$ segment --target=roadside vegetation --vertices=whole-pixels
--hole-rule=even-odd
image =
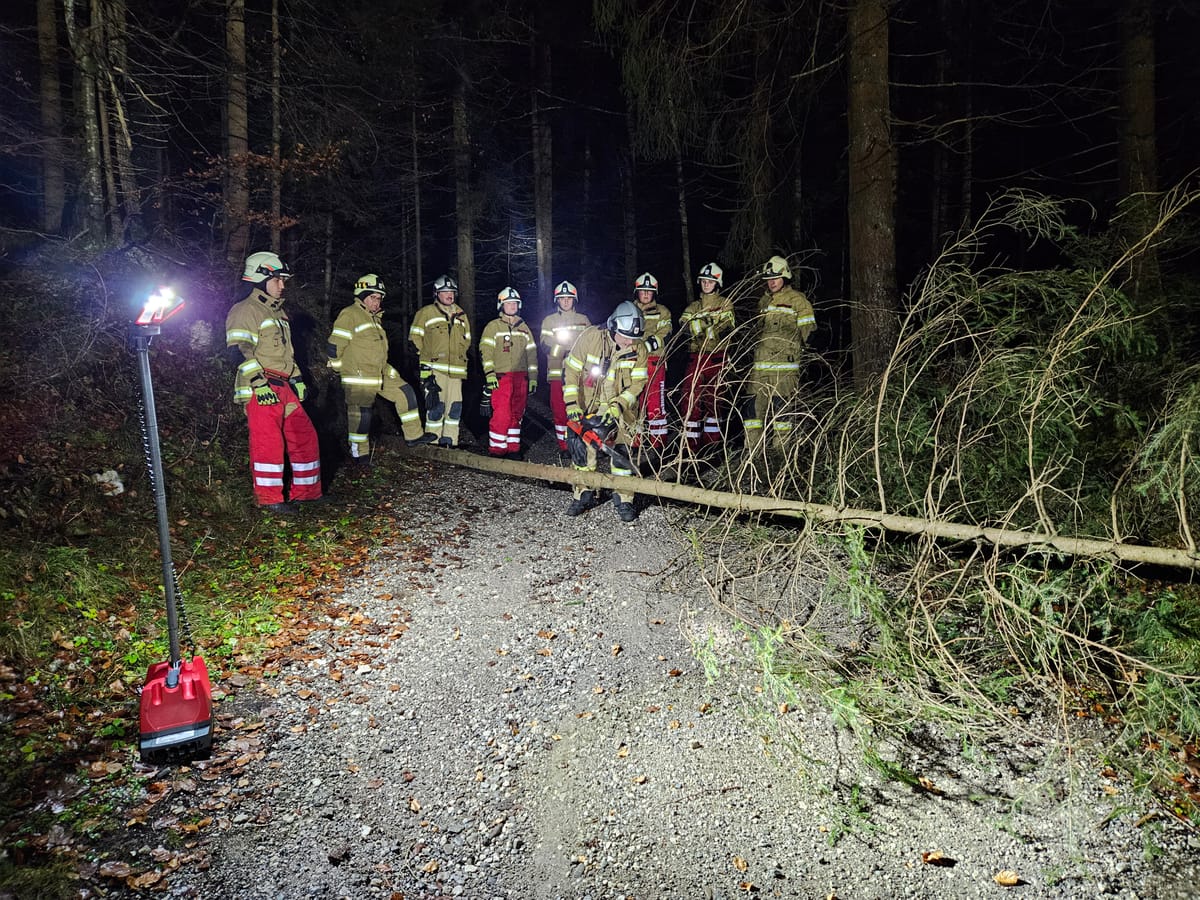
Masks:
[[[1186,550],[1196,560],[1194,510],[1200,508],[1198,368],[1195,363],[1194,281],[1164,278],[1152,301],[1136,305],[1119,287],[1144,245],[1123,249],[1106,236],[1085,238],[1069,225],[1066,205],[1037,195],[1009,193],[951,245],[910,292],[897,346],[880,383],[864,397],[829,376],[837,361],[815,359],[809,369],[813,388],[784,413],[795,423],[786,449],[730,453],[703,476],[707,485],[848,508],[1046,536],[1076,537]],[[801,530],[726,514],[692,538],[712,599],[744,623],[779,698],[797,690],[816,691],[886,777],[920,783],[902,760],[882,760],[875,750],[934,726],[966,747],[1016,741],[1069,747],[1084,727],[1105,740],[1110,775],[1149,793],[1163,814],[1196,826],[1200,802],[1200,601],[1193,568],[1122,564],[1109,556],[1068,555],[1036,542],[1020,548],[889,533],[875,526],[809,523]],[[1193,193],[1165,196],[1151,240],[1163,259],[1175,259],[1194,243]],[[1043,268],[1019,268],[1010,261],[1016,256],[1049,260]]]

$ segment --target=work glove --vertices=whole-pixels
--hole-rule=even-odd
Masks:
[[[254,388],[254,395],[257,402],[260,406],[272,406],[279,403],[279,397],[269,384],[263,384]]]
[[[422,384],[431,388],[436,388],[436,379],[431,364],[422,361],[419,366],[419,374]]]
[[[482,393],[479,408],[480,417],[489,418],[493,415],[493,409],[491,401],[492,393],[490,389],[485,389]]]
[[[653,336],[645,337],[643,343],[652,354],[660,349],[661,345],[657,337]]]
[[[290,382],[298,398],[302,403],[305,399],[307,394],[307,388],[305,383],[299,379],[294,379]]]
[[[575,422],[582,422],[583,418],[583,412],[579,406],[573,404],[567,408],[566,413],[568,420]]]
[[[602,420],[611,424],[615,424],[621,415],[621,408],[615,404],[610,404],[603,413]]]
[[[493,372],[485,373],[485,381],[488,390],[495,390],[499,385],[498,376]]]
[[[536,379],[530,379],[528,386],[528,393],[531,395],[535,393],[538,387],[538,383]]]

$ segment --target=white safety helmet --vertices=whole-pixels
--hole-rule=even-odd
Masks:
[[[651,273],[645,272],[635,280],[634,291],[645,290],[657,293],[659,288],[658,281]]]
[[[763,266],[761,273],[762,279],[768,279],[781,277],[789,280],[793,277],[787,260],[781,256],[775,255],[770,258]]]
[[[554,296],[555,300],[561,297],[569,297],[576,301],[578,300],[578,291],[575,285],[568,281],[564,280],[555,289]]]
[[[630,301],[624,301],[618,305],[608,319],[606,325],[607,329],[611,332],[617,332],[631,338],[641,338],[644,333],[644,316],[636,304]]]
[[[277,254],[267,251],[261,251],[252,254],[246,258],[242,280],[247,282],[260,283],[276,277],[285,279],[291,277],[293,273]]]
[[[354,286],[354,296],[359,299],[367,295],[374,293],[378,293],[382,298],[386,296],[386,290],[385,285],[381,278],[375,274],[367,274],[360,277],[356,282]]]
[[[716,262],[708,262],[701,268],[697,277],[698,279],[707,279],[715,281],[718,287],[723,287],[723,270]]]
[[[458,286],[455,280],[451,277],[447,275],[441,275],[433,282],[433,291],[435,295],[444,291],[450,291],[457,295],[458,291]]]
[[[518,312],[521,308],[522,302],[519,292],[514,288],[508,286],[501,290],[498,295],[497,302],[497,310],[502,312],[504,303],[516,301]]]

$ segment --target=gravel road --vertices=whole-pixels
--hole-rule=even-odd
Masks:
[[[167,896],[239,900],[258,898],[673,898],[1112,897],[1172,898],[1195,897],[1200,840],[1161,819],[1142,821],[1147,810],[1078,749],[1070,767],[1053,748],[1008,748],[968,758],[949,740],[905,750],[936,791],[885,781],[861,762],[852,742],[817,699],[784,709],[767,697],[741,637],[709,605],[668,520],[682,513],[650,505],[633,527],[620,525],[608,503],[575,520],[561,515],[570,497],[565,489],[390,455],[375,476],[396,514],[396,529],[353,582],[328,630],[314,631],[279,678],[227,688],[214,760],[173,774],[174,811],[209,810],[209,822],[187,841],[188,862],[169,874]],[[141,862],[162,857],[161,835],[147,828]],[[993,878],[1006,869],[1021,883],[1003,888]]]

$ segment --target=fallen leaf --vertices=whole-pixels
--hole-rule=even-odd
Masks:
[[[628,757],[630,751],[628,745],[624,744],[621,744],[617,751],[616,756],[619,758],[624,758]]]
[[[993,880],[998,884],[1002,886],[1017,886],[1022,882],[1017,872],[1010,870],[1003,870],[993,875]]]
[[[941,795],[942,791],[938,788],[932,780],[927,777],[920,777],[918,780],[920,787],[931,794]]]
[[[632,779],[634,783],[639,785],[644,784],[648,781],[648,777],[645,775],[638,775]]]
[[[620,644],[613,644],[611,648],[611,656],[616,657],[621,653],[623,648]]]
[[[106,861],[99,867],[99,873],[101,877],[118,879],[123,879],[129,877],[133,872],[132,868],[128,863],[121,861]]]
[[[749,864],[745,859],[739,856],[735,856],[732,861],[733,865],[739,872],[743,872],[747,871]]]
[[[421,868],[423,873],[430,874],[437,872],[439,868],[439,864],[437,860],[432,860]]]
[[[415,813],[420,812],[422,808],[418,800],[414,797],[410,797],[408,801],[408,806],[410,810]]]
[[[945,855],[939,850],[922,852],[921,857],[922,863],[940,867],[954,867],[958,861]]]
[[[669,677],[678,677],[683,674],[682,670],[676,668],[669,671]]]
[[[541,656],[546,657],[552,656],[553,652],[550,648],[541,648],[536,651],[537,655]]]
[[[556,639],[557,635],[554,631],[547,629],[542,629],[537,632],[538,637],[548,640],[552,640]]]

